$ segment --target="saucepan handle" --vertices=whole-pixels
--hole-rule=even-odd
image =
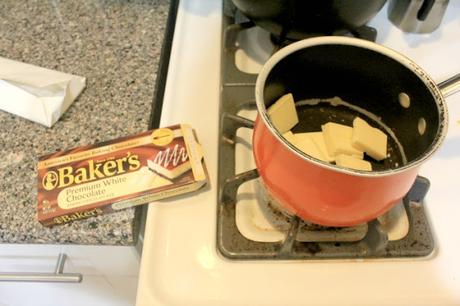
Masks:
[[[451,95],[460,90],[460,72],[452,77],[438,84],[438,87],[445,98]]]

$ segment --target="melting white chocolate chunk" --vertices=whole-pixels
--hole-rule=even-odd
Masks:
[[[281,135],[287,140],[287,141],[294,145],[295,145],[296,138],[294,134],[290,131],[287,132]]]
[[[344,167],[359,170],[372,171],[372,167],[370,162],[357,158],[356,157],[342,154],[336,156],[336,165]]]
[[[356,148],[363,151],[368,155],[378,161],[385,159],[387,156],[387,137],[385,133],[378,129],[371,126],[365,121],[358,117],[353,120],[352,146]]]
[[[325,161],[330,162],[336,161],[335,160],[335,158],[329,154],[324,138],[323,132],[308,132],[310,133],[306,133],[318,148],[323,156]]]
[[[323,136],[329,155],[334,158],[341,154],[349,155],[357,157],[361,159],[363,158],[363,151],[356,148],[352,146],[352,142],[353,128],[343,125],[331,122],[322,125]]]
[[[329,122],[321,126],[322,132],[294,133],[290,130],[300,122],[297,113],[294,100],[292,94],[288,93],[277,100],[273,105],[268,108],[267,113],[273,125],[284,138],[290,143],[306,154],[313,157],[329,163],[336,162],[337,165],[348,168],[368,171],[372,171],[372,166],[370,162],[363,160],[365,153],[377,161],[387,158],[387,137],[385,133],[378,129],[371,126],[365,121],[357,116],[353,122],[353,127],[348,126],[332,122]]]
[[[279,133],[283,134],[289,131],[299,122],[292,94],[286,94],[277,100],[273,105],[269,107],[267,112],[270,119],[273,124]]]
[[[303,152],[315,158],[325,161],[325,159],[321,152],[309,136],[304,134],[309,134],[307,133],[301,133],[299,134],[294,134],[295,136],[295,140],[294,145],[298,148]]]

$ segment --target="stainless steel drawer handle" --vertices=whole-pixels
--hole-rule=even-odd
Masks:
[[[14,273],[4,272],[0,272],[0,282],[48,282],[71,283],[78,283],[82,281],[82,274],[78,273],[63,273],[64,266],[67,255],[61,252],[58,257],[54,273],[27,272],[20,272]]]

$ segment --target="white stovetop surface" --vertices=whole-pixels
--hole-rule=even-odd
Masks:
[[[198,193],[151,204],[148,214],[136,305],[338,305],[460,305],[460,206],[458,202],[460,190],[460,93],[448,98],[450,121],[448,136],[442,148],[422,169],[421,174],[429,178],[432,184],[425,203],[436,239],[436,251],[430,258],[419,260],[376,260],[288,262],[232,262],[221,257],[216,251],[217,147],[220,68],[221,2],[212,0],[183,0],[180,5],[161,122],[162,126],[178,123],[190,123],[196,130],[203,146],[211,180],[210,187]],[[379,28],[378,42],[402,52],[416,61],[436,80],[442,81],[460,71],[460,1],[450,1],[443,23],[437,31],[428,35],[404,34],[387,20],[385,7],[370,24]]]

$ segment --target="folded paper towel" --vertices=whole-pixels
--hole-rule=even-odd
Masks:
[[[0,109],[5,111],[44,125],[48,127],[52,126],[68,108],[85,87],[86,78],[51,70],[28,64],[23,63],[0,57]]]

